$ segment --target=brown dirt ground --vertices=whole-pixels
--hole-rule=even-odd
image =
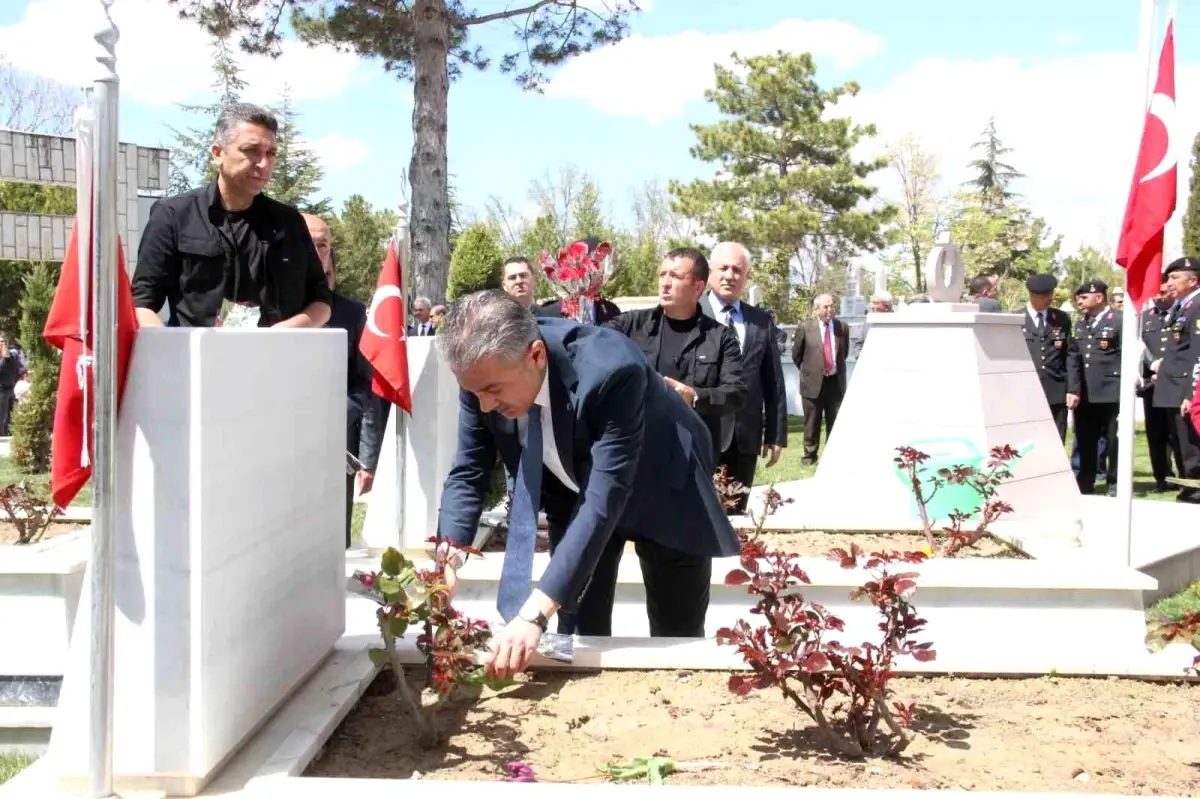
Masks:
[[[438,750],[418,751],[395,694],[364,696],[308,770],[310,776],[503,780],[508,761],[522,761],[533,767],[539,781],[598,782],[597,766],[661,753],[680,761],[719,763],[714,767],[670,774],[668,784],[975,790],[980,791],[1079,792],[1200,796],[1200,684],[1170,684],[1111,679],[1022,679],[904,678],[893,683],[897,700],[918,702],[914,740],[901,758],[856,762],[835,759],[824,751],[813,725],[774,689],[738,698],[726,691],[727,674],[719,672],[614,672],[582,674],[542,673],[497,695],[486,691],[481,701],[456,703],[441,710],[449,741]]]
[[[53,522],[38,541],[43,541],[83,529],[83,526],[76,523],[64,522]],[[13,544],[18,538],[15,525],[8,521],[0,521],[0,545],[7,544]]]
[[[829,533],[817,531],[763,531],[762,536],[766,544],[779,550],[815,557],[825,556],[831,548],[848,548],[854,542],[867,553],[874,551],[918,551],[926,548],[926,539],[922,533]],[[990,536],[984,536],[972,546],[958,552],[954,558],[1017,559],[1028,559],[1025,554]]]

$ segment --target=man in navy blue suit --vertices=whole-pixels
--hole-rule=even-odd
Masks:
[[[493,639],[490,671],[501,677],[524,669],[551,617],[561,610],[559,632],[609,636],[618,565],[626,542],[633,541],[644,577],[651,636],[703,637],[713,557],[737,555],[739,546],[711,480],[714,468],[710,433],[701,418],[658,376],[637,347],[617,331],[558,319],[533,317],[521,304],[501,291],[484,291],[461,298],[448,311],[441,330],[441,351],[461,386],[458,450],[443,489],[438,536],[468,545],[474,539],[497,452],[515,478],[507,545],[498,603],[507,624]],[[530,588],[537,508],[545,510],[550,525],[551,561],[534,589]]]

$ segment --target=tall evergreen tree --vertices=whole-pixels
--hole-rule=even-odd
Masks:
[[[1183,254],[1192,257],[1200,257],[1200,175],[1197,171],[1200,166],[1200,134],[1197,135],[1193,143],[1191,165],[1192,171],[1189,187],[1189,195],[1185,214],[1182,220],[1183,234]]]
[[[977,171],[976,177],[964,184],[972,187],[979,196],[982,205],[998,208],[1002,207],[1017,194],[1010,191],[1011,182],[1025,175],[1000,159],[1012,152],[1012,148],[1004,146],[998,135],[994,115],[983,131],[982,138],[973,145],[972,149],[982,152],[981,157],[971,161],[970,166]]]
[[[30,390],[16,407],[12,421],[12,456],[26,474],[36,474],[48,471],[50,458],[50,439],[55,409],[60,356],[45,340],[42,335],[52,302],[61,265],[43,262],[34,265],[25,279],[25,289],[21,312],[20,331],[20,343],[27,356],[31,379]]]
[[[340,293],[368,302],[376,284],[389,241],[399,221],[397,213],[386,210],[376,210],[360,195],[354,194],[344,202],[341,215],[327,220],[331,228],[331,238],[337,261],[337,289]]]
[[[243,78],[227,36],[214,36],[212,46],[212,68],[214,75],[212,87],[216,94],[214,101],[206,104],[177,104],[179,108],[198,119],[195,124],[183,129],[168,127],[174,139],[171,149],[168,182],[169,193],[177,194],[207,183],[215,177],[215,168],[211,159],[211,148],[216,121],[222,108],[226,105],[240,101],[248,85]]]
[[[675,211],[696,222],[708,233],[722,239],[735,239],[764,254],[752,279],[775,282],[763,288],[778,310],[790,306],[790,265],[794,256],[816,252],[809,280],[817,283],[828,253],[850,250],[876,250],[885,245],[882,227],[894,217],[897,209],[885,204],[873,204],[877,191],[866,178],[887,165],[887,158],[858,161],[852,152],[861,140],[875,135],[875,127],[855,125],[849,118],[827,116],[826,110],[844,96],[856,95],[860,87],[853,82],[825,90],[815,80],[816,69],[811,54],[781,53],[743,58],[733,53],[733,67],[716,66],[716,87],[705,94],[726,118],[710,125],[691,125],[698,141],[690,153],[702,161],[718,164],[719,174],[711,180],[695,180],[691,184],[671,183]]]
[[[278,105],[272,109],[276,114],[279,125],[277,140],[277,152],[271,181],[264,191],[268,196],[298,208],[302,211],[326,217],[333,212],[330,198],[315,198],[324,175],[319,158],[304,140],[297,125],[299,114],[293,105],[290,87],[285,86]]]

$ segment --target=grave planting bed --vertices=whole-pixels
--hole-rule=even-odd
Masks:
[[[912,743],[900,757],[854,761],[829,755],[814,725],[773,688],[738,698],[728,691],[726,671],[619,671],[589,673],[539,672],[502,691],[441,708],[445,743],[428,751],[418,748],[395,693],[366,692],[308,767],[306,776],[408,779],[505,780],[511,761],[531,765],[539,782],[604,782],[598,766],[659,754],[685,764],[667,777],[667,784],[1113,793],[1193,796],[1200,793],[1200,684],[1107,678],[970,679],[947,677],[910,677],[894,681],[895,699],[916,703]]]
[[[849,549],[851,545],[858,545],[864,552],[883,551],[921,551],[927,548],[927,540],[923,534],[915,532],[827,532],[803,530],[769,530],[760,534],[765,544],[781,551],[812,557],[822,557],[832,548]],[[1005,559],[1028,560],[1029,556],[1000,539],[986,534],[972,545],[959,550],[952,556],[961,559]]]

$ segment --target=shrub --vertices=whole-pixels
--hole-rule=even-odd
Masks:
[[[476,224],[466,229],[459,237],[451,257],[447,294],[451,301],[460,296],[482,290],[498,288],[500,284],[500,272],[503,255],[496,235],[492,228],[485,224]]]
[[[20,340],[27,357],[31,380],[30,389],[14,409],[12,421],[12,457],[23,471],[30,474],[45,472],[50,466],[50,438],[55,409],[59,367],[59,354],[48,345],[42,335],[55,291],[58,266],[40,262],[35,265],[26,277],[20,327]]]
[[[396,686],[418,732],[419,745],[430,749],[445,740],[437,719],[438,702],[451,699],[460,687],[488,686],[498,688],[512,683],[488,681],[484,666],[476,662],[475,654],[485,650],[492,634],[486,622],[465,617],[452,607],[445,573],[447,562],[457,552],[479,554],[476,550],[455,545],[445,540],[430,539],[432,568],[421,569],[392,547],[382,555],[380,570],[372,573],[357,572],[353,578],[378,603],[377,618],[384,646],[370,650],[370,657],[376,666],[390,668],[396,677]],[[416,647],[425,657],[437,698],[426,705],[407,682],[396,644],[413,627],[423,630],[416,637]]]
[[[17,544],[22,545],[35,543],[40,540],[54,519],[61,513],[61,509],[47,502],[27,487],[25,480],[19,483],[10,485],[0,490],[0,506],[17,532]]]

